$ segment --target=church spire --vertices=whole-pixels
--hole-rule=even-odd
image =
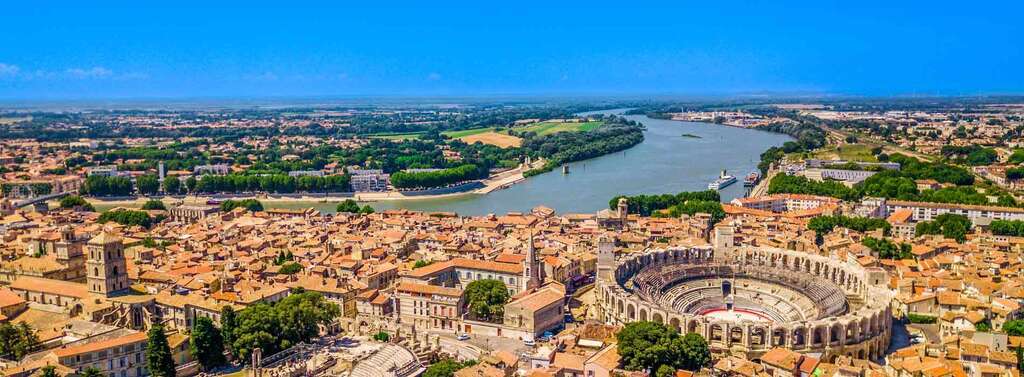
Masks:
[[[538,288],[541,284],[542,268],[536,251],[534,245],[534,235],[532,229],[529,235],[527,248],[523,271],[523,281],[524,285],[523,290],[528,290]]]

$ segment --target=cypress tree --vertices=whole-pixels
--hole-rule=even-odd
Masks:
[[[176,377],[175,365],[163,325],[157,323],[149,331],[147,335],[147,348],[146,350],[147,362],[150,373],[153,377]]]

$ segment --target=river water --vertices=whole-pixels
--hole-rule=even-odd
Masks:
[[[616,195],[655,194],[702,190],[724,169],[738,178],[738,182],[721,191],[723,200],[727,201],[746,194],[741,180],[756,167],[761,153],[772,146],[777,146],[792,139],[786,135],[712,124],[654,119],[639,115],[631,115],[626,118],[643,123],[647,129],[644,142],[626,151],[569,164],[570,174],[563,174],[561,169],[529,178],[508,188],[483,195],[472,194],[433,199],[373,202],[371,206],[378,210],[402,208],[419,211],[447,211],[465,215],[503,214],[509,212],[526,212],[539,205],[547,206],[561,213],[575,213],[594,212],[607,207],[610,199]],[[296,208],[315,207],[324,212],[334,212],[334,203],[294,203],[280,202],[267,207]],[[595,113],[622,114],[626,109],[600,111]],[[693,134],[700,138],[684,137],[683,134]]]

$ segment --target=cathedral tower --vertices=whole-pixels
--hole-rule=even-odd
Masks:
[[[110,297],[129,290],[129,281],[127,273],[125,257],[123,251],[123,240],[119,237],[104,231],[87,242],[86,246],[87,256],[86,268],[87,276],[86,280],[89,292]]]

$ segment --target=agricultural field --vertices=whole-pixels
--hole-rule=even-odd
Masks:
[[[542,136],[566,131],[573,132],[581,131],[584,132],[592,130],[600,126],[604,122],[596,121],[591,122],[573,123],[566,123],[544,122],[536,123],[523,127],[515,129],[520,132],[535,132],[538,136]]]
[[[492,145],[502,148],[517,147],[522,145],[522,139],[518,137],[499,132],[489,131],[490,132],[476,133],[466,136],[459,137],[458,139],[467,143],[472,144],[476,142]]]
[[[23,117],[0,117],[0,125],[9,125],[21,122],[30,121],[33,119],[32,116],[27,116]]]
[[[412,132],[410,133],[384,133],[367,135],[367,137],[372,138],[383,139],[395,141],[399,141],[415,139],[419,138],[425,132]]]
[[[442,132],[442,134],[451,138],[456,139],[460,139],[464,137],[469,136],[486,133],[494,131],[494,127],[488,127],[486,128],[480,128],[464,130],[452,131],[448,131]]]

